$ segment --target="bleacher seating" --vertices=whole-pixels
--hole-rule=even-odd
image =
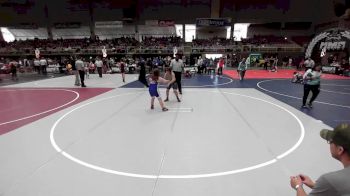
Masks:
[[[288,44],[292,44],[292,43],[283,37],[279,36],[271,35],[254,35],[254,37],[252,38],[242,39],[242,43],[245,45],[251,44],[252,45],[267,45],[282,44],[286,45]]]
[[[303,47],[304,47],[310,42],[312,38],[309,36],[293,36],[292,39],[294,42]]]

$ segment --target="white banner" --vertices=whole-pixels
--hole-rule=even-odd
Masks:
[[[319,34],[315,37],[312,40],[309,44],[306,50],[305,57],[307,58],[312,56],[315,47],[319,42],[319,48],[315,48],[321,51],[321,55],[325,55],[326,51],[335,50],[344,50],[348,47],[345,45],[349,45],[350,41],[350,33],[349,31],[335,28],[336,29],[330,29],[326,31]]]
[[[102,21],[98,22],[95,22],[95,27],[98,28],[122,28],[123,26],[123,22],[121,21]]]
[[[145,25],[150,26],[158,26],[158,20],[146,20],[145,23]]]
[[[342,41],[338,42],[321,42],[320,47],[320,49],[326,48],[328,50],[344,50],[346,45],[346,42],[345,41]]]
[[[40,51],[37,47],[37,49],[35,49],[35,56],[36,58],[40,58]]]
[[[173,51],[173,57],[175,57],[178,51],[176,46],[175,48],[174,46]]]
[[[105,47],[105,45],[102,50],[103,58],[106,58],[107,56],[107,51]]]

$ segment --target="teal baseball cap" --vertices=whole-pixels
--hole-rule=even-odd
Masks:
[[[342,123],[337,126],[332,130],[324,129],[321,130],[320,135],[322,138],[337,145],[341,146],[347,150],[348,152],[350,149],[350,125],[346,123]]]

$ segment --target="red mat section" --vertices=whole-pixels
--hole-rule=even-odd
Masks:
[[[245,79],[291,79],[295,70],[285,69],[281,69],[277,71],[279,72],[272,72],[264,70],[247,70],[245,75]],[[325,79],[350,79],[350,77],[341,76],[332,74],[322,74],[322,78]],[[234,79],[238,79],[238,75],[236,70],[224,70],[223,73],[228,76]]]
[[[112,90],[112,88],[83,88],[61,89],[60,88],[48,89],[42,88],[38,89],[16,88],[0,88],[0,101],[1,105],[0,110],[0,135],[4,134],[25,125],[40,119],[61,110],[88,99],[106,92]]]

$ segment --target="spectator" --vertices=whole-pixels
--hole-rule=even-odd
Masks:
[[[41,73],[40,66],[40,61],[37,57],[34,61],[34,70],[38,72],[39,75]]]
[[[222,75],[223,71],[223,69],[225,62],[223,58],[220,58],[219,62],[218,63],[218,69],[217,73],[218,75]]]
[[[95,65],[96,65],[98,73],[100,78],[102,78],[102,73],[103,61],[98,57],[96,57]]]
[[[10,65],[10,69],[12,76],[11,74],[12,80],[18,80],[17,73],[17,63],[13,61],[9,63]]]
[[[40,64],[41,69],[43,74],[47,74],[47,73],[46,69],[48,65],[48,63],[47,59],[46,59],[43,57],[41,57]]]
[[[321,129],[320,136],[327,141],[330,145],[330,152],[333,158],[341,162],[344,168],[344,169],[337,171],[328,173],[323,175],[315,182],[311,180],[311,178],[303,174],[298,175],[290,177],[290,183],[291,187],[297,191],[297,196],[305,196],[307,195],[303,187],[304,184],[312,189],[309,195],[312,196],[345,196],[350,195],[350,135],[350,128],[349,124],[340,124],[332,130]]]
[[[310,56],[309,58],[308,56],[307,61],[306,59],[304,63],[305,67],[305,71],[307,71],[309,69],[313,69],[315,65],[314,59],[313,61]]]

